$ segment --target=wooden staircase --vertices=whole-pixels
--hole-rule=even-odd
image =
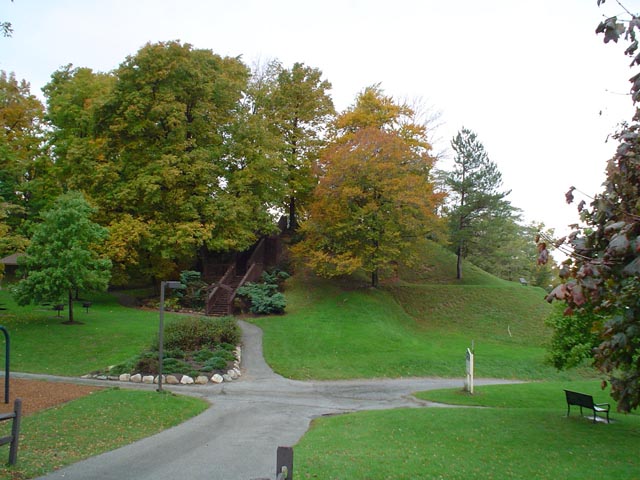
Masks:
[[[258,280],[264,270],[265,240],[263,237],[254,247],[253,250],[243,253],[250,254],[245,262],[242,255],[233,263],[229,266],[221,279],[209,286],[205,310],[206,315],[219,316],[224,316],[233,314],[233,306],[237,289],[247,282],[253,282]]]

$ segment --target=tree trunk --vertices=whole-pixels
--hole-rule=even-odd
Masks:
[[[289,229],[292,231],[296,231],[299,225],[298,224],[296,210],[296,204],[295,197],[291,196],[290,198],[289,205]]]
[[[377,268],[371,272],[371,286],[375,288],[377,288],[379,284],[379,279],[378,270]]]
[[[460,280],[462,277],[462,245],[459,245],[457,249],[457,256],[456,275],[456,279]]]
[[[73,290],[69,290],[68,301],[69,305],[68,306],[68,313],[69,311],[68,319],[68,323],[72,324],[73,322],[74,324],[73,309]]]

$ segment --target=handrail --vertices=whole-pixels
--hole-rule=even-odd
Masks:
[[[256,280],[262,273],[263,269],[262,263],[252,263],[251,265],[241,280],[231,296],[229,300],[229,304],[232,304],[236,296],[237,290],[247,282]],[[254,275],[253,271],[258,268],[260,269],[259,273],[255,274]]]

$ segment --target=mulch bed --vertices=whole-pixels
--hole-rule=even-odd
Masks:
[[[5,405],[4,382],[4,377],[0,377],[0,413],[12,412],[14,407],[14,401],[17,397],[22,399],[22,414],[27,415],[48,408],[59,405],[90,394],[94,392],[103,389],[101,387],[37,380],[10,378],[9,391],[9,403]]]

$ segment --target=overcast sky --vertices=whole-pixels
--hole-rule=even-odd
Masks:
[[[11,21],[14,31],[12,38],[0,38],[0,68],[30,82],[33,93],[43,98],[41,90],[53,71],[66,64],[109,72],[146,43],[177,39],[222,55],[239,56],[249,65],[277,58],[287,67],[298,61],[321,70],[333,87],[331,94],[338,111],[348,107],[365,87],[380,83],[385,93],[399,99],[417,99],[441,114],[441,126],[433,133],[437,151],[450,150],[450,140],[463,126],[475,131],[503,175],[504,187],[513,191],[508,200],[523,211],[526,221],[541,221],[561,234],[578,219],[575,207],[564,204],[564,194],[572,185],[585,194],[598,193],[603,180],[605,164],[615,150],[615,142],[604,143],[619,122],[632,116],[628,79],[632,74],[621,46],[604,45],[594,29],[603,17],[624,13],[616,0],[609,0],[599,9],[596,0],[370,0],[181,0],[0,0],[0,21]],[[622,1],[631,11],[640,12],[640,0]]]

